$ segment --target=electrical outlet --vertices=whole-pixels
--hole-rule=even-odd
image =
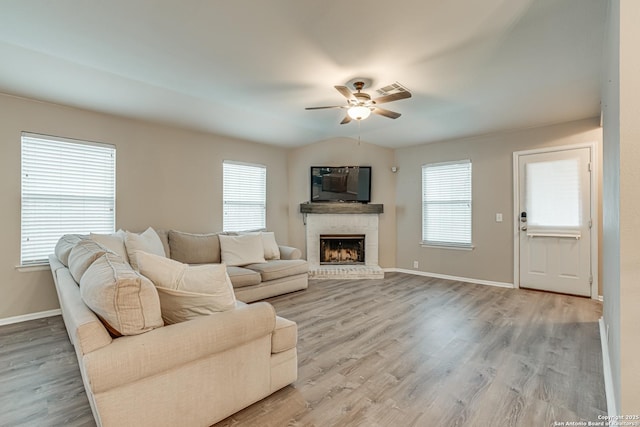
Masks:
[[[415,269],[419,268],[419,262],[416,260],[414,260],[413,263],[413,268]]]

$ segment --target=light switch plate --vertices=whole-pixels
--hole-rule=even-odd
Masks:
[[[503,221],[503,217],[502,213],[496,213],[496,222],[501,222]]]

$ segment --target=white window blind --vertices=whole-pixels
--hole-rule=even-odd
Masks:
[[[427,164],[422,166],[422,199],[423,203],[422,220],[422,243],[426,245],[472,247],[472,193],[471,164],[470,160],[456,162]]]
[[[21,160],[22,167],[21,230],[21,265],[30,265],[46,263],[49,254],[53,253],[56,243],[62,235],[70,233],[113,233],[115,226],[115,147],[110,145],[84,142],[48,136],[23,133],[21,140],[22,149]]]
[[[582,225],[581,208],[580,168],[578,159],[568,159],[531,163],[526,163],[526,199],[527,221],[530,226],[573,227],[578,227]]]
[[[224,161],[223,166],[223,231],[239,231],[261,229],[266,228],[266,167],[261,165],[254,165]]]

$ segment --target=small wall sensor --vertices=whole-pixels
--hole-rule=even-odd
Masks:
[[[392,173],[396,173],[398,170],[399,169],[395,166],[391,167],[391,169]]]

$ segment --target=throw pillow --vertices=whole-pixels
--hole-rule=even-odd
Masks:
[[[220,263],[220,245],[217,233],[203,234],[194,234],[182,232],[174,230],[169,230],[169,242],[171,253],[171,258],[182,263],[195,264]]]
[[[241,266],[256,263],[262,263],[266,262],[264,255],[264,248],[262,236],[258,234],[245,234],[236,236],[224,235],[219,235],[221,250],[221,258],[222,262],[229,266]]]
[[[87,270],[80,281],[80,290],[81,296],[86,305],[97,315],[113,335],[135,335],[143,333],[155,328],[163,326],[160,304],[158,293],[150,280],[135,271],[120,257],[112,253],[106,253],[97,259]]]
[[[125,246],[124,240],[125,236],[125,233],[122,229],[117,232],[112,234],[104,234],[90,233],[90,238],[94,241],[122,257],[126,261],[128,262],[128,255]]]
[[[264,251],[264,256],[265,260],[280,259],[280,252],[279,247],[275,239],[274,232],[257,231],[245,231],[237,233],[240,235],[245,235],[249,234],[262,236]]]
[[[138,271],[137,256],[137,252],[147,252],[166,257],[164,247],[158,235],[153,228],[150,227],[141,234],[132,233],[126,230],[125,241],[125,245],[131,266]]]
[[[261,235],[262,235],[264,250],[264,256],[266,260],[280,259],[280,254],[279,247],[275,239],[274,232],[262,232]]]
[[[179,323],[200,316],[233,309],[236,303],[234,292],[224,264],[209,264],[192,266],[167,258],[144,252],[138,252],[138,265],[141,273],[152,281],[158,290],[162,312],[162,316],[166,324]]]

